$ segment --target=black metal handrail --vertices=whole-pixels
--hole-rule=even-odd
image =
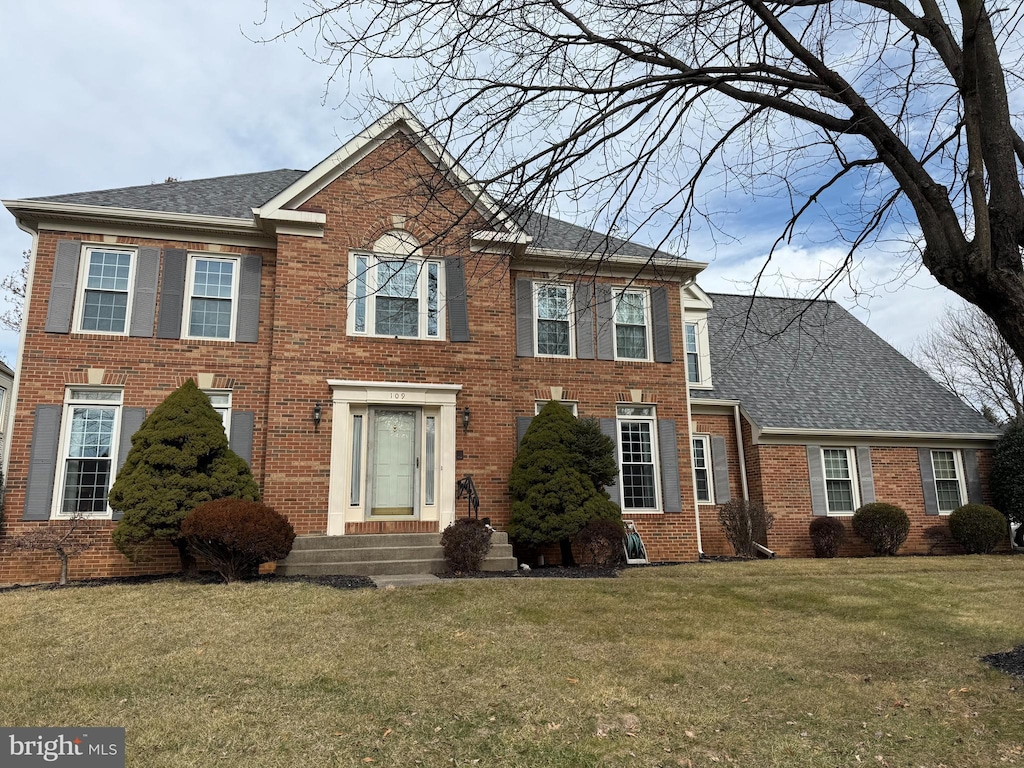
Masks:
[[[474,518],[479,519],[479,514],[480,500],[471,474],[468,474],[457,482],[457,488],[456,501],[467,498],[467,518]]]

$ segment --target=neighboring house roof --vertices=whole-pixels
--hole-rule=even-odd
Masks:
[[[840,306],[832,301],[814,301],[711,293],[714,306],[708,316],[713,390],[691,390],[695,401],[706,398],[738,400],[760,429],[834,430],[964,434],[995,434],[997,429]]]
[[[31,198],[27,200],[138,210],[253,219],[252,208],[258,208],[305,175],[305,171],[285,169],[196,180],[159,183],[149,185]],[[522,226],[533,238],[531,248],[558,251],[606,253],[643,257],[674,257],[674,255],[626,240],[608,235],[537,213],[529,216]]]

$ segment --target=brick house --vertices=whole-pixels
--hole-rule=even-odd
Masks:
[[[832,303],[813,304],[806,317],[821,318],[825,344],[808,356],[793,336],[771,330],[790,304],[758,299],[750,316],[764,317],[764,345],[744,352],[752,337],[735,332],[743,297],[707,296],[695,282],[705,265],[538,215],[520,223],[505,213],[426,132],[408,111],[392,111],[308,172],[288,170],[4,202],[34,240],[6,463],[8,470],[6,535],[49,524],[77,510],[88,514],[95,546],[73,565],[76,578],[173,570],[177,553],[155,545],[146,560],[132,565],[112,548],[106,493],[144,415],[185,380],[194,379],[222,415],[232,448],[249,461],[266,501],[288,517],[300,535],[348,537],[438,533],[456,517],[456,483],[472,475],[484,513],[500,528],[508,521],[507,477],[519,438],[540,405],[555,398],[581,416],[595,416],[617,445],[621,475],[611,494],[640,531],[652,560],[688,560],[727,549],[713,516],[715,504],[742,494],[768,503],[780,521],[767,543],[782,554],[807,554],[811,514],[845,514],[848,506],[875,497],[902,503],[916,522],[912,549],[926,547],[922,532],[953,500],[981,495],[993,429]],[[0,554],[0,583],[50,578],[51,555]]]

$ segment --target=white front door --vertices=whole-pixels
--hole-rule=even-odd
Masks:
[[[415,517],[418,513],[419,444],[418,433],[419,410],[371,408],[370,454],[368,464],[368,480],[370,517]]]

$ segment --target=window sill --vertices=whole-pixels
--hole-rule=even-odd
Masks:
[[[664,514],[662,510],[634,510],[622,508],[620,507],[623,515],[660,515]]]

